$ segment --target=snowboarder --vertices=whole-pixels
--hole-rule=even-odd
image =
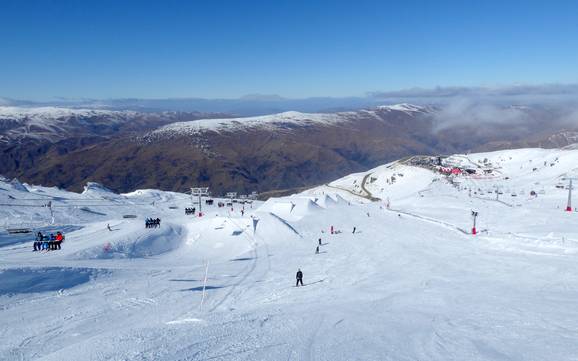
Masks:
[[[334,234],[334,228],[332,225],[330,228],[330,233],[333,234]]]
[[[302,282],[303,274],[302,272],[299,268],[296,274],[296,287],[298,287],[300,283],[301,285],[302,287],[303,285],[303,280]]]
[[[322,245],[321,237],[320,239],[319,237],[318,242],[319,246]]]
[[[316,249],[315,253],[318,254],[319,254],[319,246],[317,246]]]
[[[355,234],[356,230],[356,229],[355,225],[353,228],[353,232],[351,233]]]

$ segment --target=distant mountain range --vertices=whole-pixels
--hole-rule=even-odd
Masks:
[[[538,107],[505,107],[482,116],[471,113],[464,113],[473,119],[460,118],[446,109],[433,106],[419,106],[405,103],[344,112],[318,113],[287,112],[261,116],[241,118],[222,113],[117,111],[94,109],[0,107],[0,174],[36,184],[51,185],[79,191],[89,181],[99,182],[116,191],[125,192],[140,188],[153,188],[184,191],[193,186],[209,186],[217,194],[228,191],[249,192],[282,192],[324,183],[349,173],[361,171],[392,160],[415,154],[433,154],[530,146],[557,147],[575,143],[578,139],[577,127],[569,121],[545,121],[562,118],[555,111]]]

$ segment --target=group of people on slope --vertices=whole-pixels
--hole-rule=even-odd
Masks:
[[[196,212],[196,208],[194,207],[192,208],[185,208],[185,215],[192,215],[190,214],[194,215]]]
[[[145,221],[145,228],[155,228],[160,227],[160,223],[162,221],[158,218],[155,219],[151,218],[147,218]]]
[[[34,242],[34,247],[33,251],[54,250],[61,250],[61,245],[65,238],[63,234],[59,230],[56,235],[52,233],[49,235],[45,235],[41,233],[43,232],[38,232],[36,238]]]

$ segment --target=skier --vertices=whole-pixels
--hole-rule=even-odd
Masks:
[[[318,254],[319,254],[319,246],[317,246],[316,249],[315,253]]]
[[[330,230],[331,234],[334,234],[334,227],[332,226],[331,225]]]
[[[322,242],[320,237],[318,240],[318,244],[321,245],[322,245]]]
[[[353,228],[353,232],[351,233],[355,234],[356,230],[356,229],[355,225]]]
[[[107,228],[109,231],[113,231],[112,230],[109,224],[107,224]]]
[[[302,287],[303,285],[303,280],[302,282],[303,274],[302,272],[299,268],[296,274],[296,287],[300,286],[299,285],[300,282]]]
[[[241,210],[241,215],[244,216],[244,209]]]

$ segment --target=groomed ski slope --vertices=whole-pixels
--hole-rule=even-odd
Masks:
[[[398,161],[363,173],[355,174],[297,195],[245,205],[245,216],[241,216],[239,203],[233,209],[204,206],[205,217],[184,216],[184,207],[190,207],[190,196],[150,189],[118,196],[93,183],[81,194],[8,182],[0,182],[0,215],[7,229],[24,225],[48,231],[63,229],[67,237],[62,250],[45,253],[32,252],[31,236],[0,235],[0,360],[496,360],[576,360],[578,325],[578,212],[565,212],[567,190],[556,187],[578,167],[578,151],[529,149],[454,156],[447,161],[493,168],[492,177],[448,177]],[[144,229],[145,217],[161,217],[161,228]],[[479,211],[477,236],[470,235],[472,210]],[[305,287],[294,288],[296,269],[303,270]],[[46,199],[53,199],[54,225],[48,208],[38,206]],[[321,254],[314,254],[318,237],[322,239]],[[208,262],[208,274],[203,305],[203,281]],[[363,188],[381,201],[369,202]],[[487,190],[501,188],[498,198]],[[386,183],[392,174],[398,174],[393,184]],[[126,214],[137,215],[136,219],[123,219]],[[331,225],[340,233],[329,235]],[[535,189],[537,197],[528,196]]]

